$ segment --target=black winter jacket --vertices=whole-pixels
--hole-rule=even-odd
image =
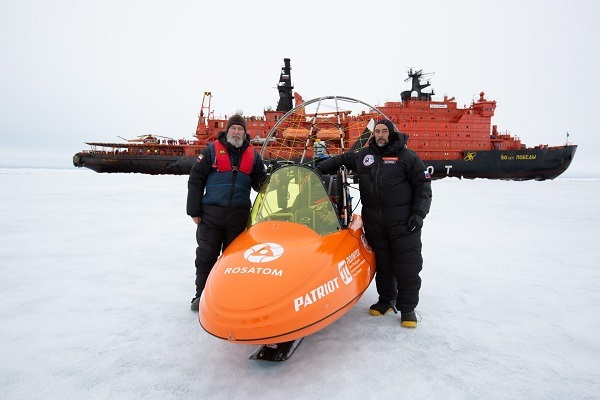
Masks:
[[[400,132],[390,133],[390,143],[384,147],[377,146],[374,137],[370,139],[368,145],[354,152],[348,152],[323,161],[319,166],[324,174],[333,173],[342,165],[357,174],[359,178],[359,190],[363,207],[381,208],[387,210],[385,214],[396,220],[406,221],[411,215],[416,214],[424,218],[429,213],[432,198],[431,181],[430,176],[423,162],[414,151],[405,147],[409,136]]]
[[[210,173],[226,174],[232,178],[226,190],[219,189],[221,195],[211,197],[210,204],[247,208],[251,208],[250,193],[251,188],[258,191],[266,179],[265,167],[261,157],[255,149],[254,163],[248,179],[237,179],[236,175],[244,173],[240,171],[232,172],[219,172],[213,164],[215,151],[212,143],[205,148],[192,167],[188,181],[187,214],[193,217],[202,216],[202,205],[205,199],[205,190],[208,177]],[[226,132],[220,132],[217,139],[226,146],[232,166],[239,166],[242,154],[250,145],[248,134],[241,148],[237,149],[226,141]]]

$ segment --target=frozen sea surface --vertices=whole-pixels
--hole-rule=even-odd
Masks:
[[[416,330],[401,329],[398,316],[371,317],[366,310],[377,298],[374,283],[355,307],[334,324],[306,338],[292,359],[284,363],[266,363],[247,360],[254,347],[225,342],[204,333],[189,305],[194,289],[195,224],[185,214],[187,176],[151,176],[135,174],[97,174],[86,169],[0,169],[0,183],[3,188],[0,212],[0,399],[316,399],[395,399],[408,397],[422,399],[599,399],[600,387],[600,320],[596,317],[600,306],[600,179],[561,178],[543,182],[517,182],[445,179],[433,182],[434,200],[423,230],[424,254],[423,286],[418,311],[422,319]]]

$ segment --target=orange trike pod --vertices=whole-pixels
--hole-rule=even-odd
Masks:
[[[219,338],[239,343],[256,344],[280,343],[301,338],[324,328],[345,314],[359,299],[371,282],[375,273],[374,254],[365,241],[360,215],[349,217],[351,208],[344,173],[339,173],[337,179],[339,189],[333,197],[327,191],[320,176],[311,169],[298,165],[288,165],[275,170],[257,196],[252,209],[247,230],[238,236],[220,257],[211,272],[200,302],[199,317],[200,323],[207,332]]]

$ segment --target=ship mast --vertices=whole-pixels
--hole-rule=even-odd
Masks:
[[[290,111],[293,107],[293,102],[292,104],[293,96],[293,87],[291,81],[291,67],[289,58],[284,58],[284,65],[282,68],[278,85],[279,99],[276,111],[286,112]]]
[[[204,92],[202,103],[198,118],[198,122],[196,132],[196,137],[200,138],[207,135],[207,129],[208,121],[211,117],[211,111],[210,104],[212,96],[212,92]]]
[[[425,83],[421,85],[421,79],[425,76],[431,75],[434,73],[425,73],[421,70],[415,71],[411,68],[407,71],[408,73],[408,78],[405,79],[405,82],[411,81],[412,85],[411,90],[404,91],[401,93],[401,97],[402,101],[406,101],[412,99],[426,101],[431,101],[432,97],[435,93],[434,92],[426,93],[421,90],[430,86],[429,80]]]

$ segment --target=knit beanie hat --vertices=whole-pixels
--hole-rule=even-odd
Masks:
[[[227,132],[231,125],[239,125],[243,127],[245,134],[246,132],[246,122],[244,118],[241,115],[237,114],[233,114],[229,119],[226,126],[226,130]]]
[[[376,122],[375,126],[379,124],[383,124],[387,126],[389,130],[389,141],[390,143],[395,140],[396,140],[398,135],[397,136],[398,131],[394,125],[390,120],[387,119],[383,119]]]

